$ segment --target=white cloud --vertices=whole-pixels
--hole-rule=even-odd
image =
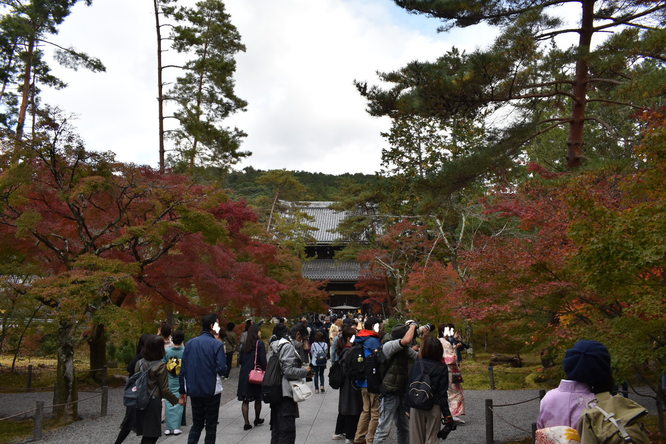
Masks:
[[[365,112],[365,103],[353,86],[354,79],[377,83],[376,72],[397,69],[412,60],[434,59],[453,45],[470,49],[483,40],[477,28],[451,34],[437,34],[435,20],[416,19],[386,0],[226,0],[227,8],[248,50],[239,56],[236,76],[237,94],[249,102],[248,111],[235,116],[226,124],[238,126],[249,134],[242,148],[254,154],[240,165],[263,169],[282,168],[332,173],[353,172],[372,173],[379,169],[382,140],[379,134],[389,122],[371,117]],[[113,149],[120,159],[156,166],[158,158],[154,20],[151,2],[131,0],[96,0],[89,9],[80,4],[63,25],[57,40],[102,58],[108,73],[57,71],[71,85],[64,90],[45,93],[45,99],[79,115],[78,128],[91,149]]]

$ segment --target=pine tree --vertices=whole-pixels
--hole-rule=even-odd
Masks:
[[[568,125],[567,148],[567,166],[571,169],[581,165],[585,157],[583,148],[588,126],[602,127],[606,133],[606,142],[616,136],[616,128],[604,119],[610,107],[628,107],[625,122],[631,114],[655,105],[663,94],[663,69],[665,33],[663,29],[665,2],[580,0],[564,2],[544,0],[526,2],[521,0],[505,1],[395,0],[398,5],[410,11],[442,19],[444,30],[484,23],[499,27],[502,32],[489,49],[463,53],[454,48],[432,63],[413,62],[396,72],[380,74],[381,79],[394,85],[389,89],[357,83],[360,92],[370,100],[369,111],[372,115],[436,117],[445,121],[455,117],[480,118],[481,113],[507,106],[515,113],[490,132],[485,144],[478,147],[471,162],[461,159],[463,167],[452,173],[477,176],[493,168],[503,159],[520,154],[525,146],[541,134]],[[657,83],[639,97],[614,93],[623,89],[626,93],[641,73],[640,66],[662,74],[654,76]],[[558,6],[565,4],[580,6],[580,24],[569,28],[558,16]],[[567,34],[579,34],[579,43],[567,49],[560,49],[554,43],[554,38]],[[603,44],[593,45],[593,37],[608,36]]]
[[[71,12],[72,7],[81,0],[45,0],[25,2],[14,0],[9,0],[1,4],[4,14],[0,20],[0,78],[3,84],[0,94],[0,105],[3,109],[1,122],[6,126],[15,124],[15,139],[20,142],[24,136],[28,107],[32,107],[33,117],[36,113],[38,84],[59,88],[66,87],[65,83],[51,74],[50,69],[44,59],[43,47],[48,46],[56,48],[55,57],[60,64],[75,69],[81,66],[96,72],[106,70],[101,61],[77,50],[64,47],[50,40],[53,35],[57,34],[58,27]],[[18,86],[18,94],[11,89],[13,85]],[[93,0],[84,0],[88,6]]]
[[[224,2],[218,0],[200,0],[192,7],[171,5],[163,7],[164,14],[174,20],[171,36],[173,49],[180,54],[185,54],[190,58],[182,65],[163,65],[161,69],[173,68],[182,69],[182,74],[177,77],[175,84],[165,95],[165,99],[176,104],[176,110],[171,116],[177,120],[179,127],[169,132],[169,138],[175,142],[174,153],[167,158],[170,164],[177,169],[192,169],[198,166],[208,166],[227,167],[251,153],[239,150],[242,138],[247,134],[237,128],[223,127],[223,121],[235,112],[244,110],[247,104],[235,94],[233,77],[236,67],[234,56],[245,48],[240,39],[240,35],[225,10]]]

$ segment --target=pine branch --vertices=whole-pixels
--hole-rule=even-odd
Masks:
[[[643,110],[647,110],[649,108],[631,104],[633,103],[621,102],[608,99],[602,99],[598,98],[596,99],[589,99],[586,101],[591,102],[599,102],[613,104],[623,106],[628,106],[637,109]]]

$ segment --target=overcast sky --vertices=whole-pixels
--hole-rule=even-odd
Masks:
[[[227,122],[249,133],[241,148],[254,154],[236,167],[252,166],[259,169],[285,169],[339,174],[346,172],[375,173],[379,168],[383,140],[379,134],[388,128],[388,120],[370,117],[365,111],[366,104],[353,85],[355,79],[377,83],[376,71],[396,70],[412,60],[432,60],[453,46],[470,50],[486,44],[491,39],[487,27],[476,27],[443,34],[435,32],[439,21],[409,14],[396,6],[392,0],[226,0],[226,6],[248,49],[237,56],[236,93],[248,102],[247,111],[235,116]],[[60,91],[45,91],[44,100],[78,116],[75,125],[91,150],[113,150],[122,161],[158,166],[155,40],[152,2],[147,0],[95,0],[92,6],[77,5],[55,38],[59,44],[74,47],[102,59],[107,69],[106,74],[57,69],[57,74],[70,85]]]

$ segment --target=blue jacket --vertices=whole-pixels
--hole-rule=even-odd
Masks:
[[[360,343],[363,344],[364,352],[364,356],[367,357],[371,355],[376,349],[381,351],[382,347],[381,342],[377,334],[372,330],[362,330],[355,336],[354,344]],[[356,380],[355,382],[357,387],[362,388],[367,388],[367,382],[366,378],[361,380]]]
[[[215,395],[217,376],[224,374],[226,367],[226,359],[224,347],[222,342],[214,338],[210,332],[204,331],[198,337],[194,338],[187,342],[183,356],[180,377],[180,387],[179,392],[194,397],[206,397]]]

